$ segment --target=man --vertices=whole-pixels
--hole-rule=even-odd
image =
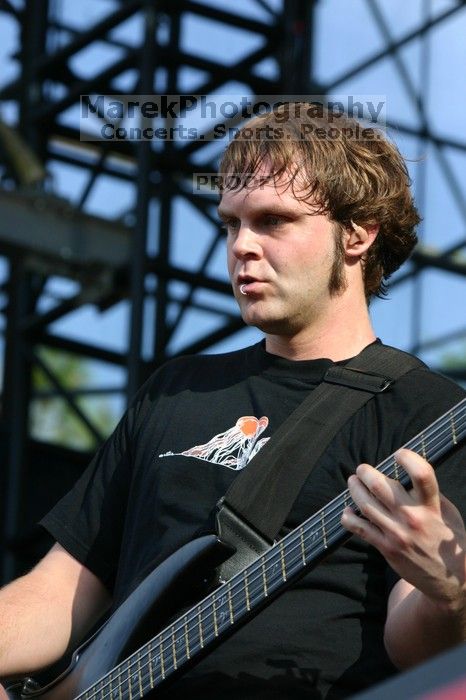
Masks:
[[[220,167],[225,177],[219,212],[227,231],[228,267],[233,290],[245,322],[263,330],[265,342],[231,354],[175,359],[155,373],[138,394],[129,411],[76,486],[42,522],[58,542],[32,572],[5,588],[0,596],[0,675],[11,676],[47,667],[78,642],[107,608],[119,605],[151,569],[170,552],[195,537],[234,478],[335,363],[344,363],[376,340],[368,312],[368,299],[382,289],[384,281],[407,257],[415,242],[414,227],[418,222],[403,161],[394,146],[371,128],[359,139],[360,125],[344,117],[331,125],[328,113],[298,102],[256,119],[230,145]],[[347,423],[319,461],[292,508],[285,529],[295,527],[347,487],[365,518],[346,509],[341,523],[357,535],[176,682],[166,697],[239,698],[338,698],[347,696],[466,638],[466,534],[463,521],[466,511],[465,450],[457,450],[440,464],[438,478],[424,459],[406,450],[397,455],[414,484],[410,493],[369,466],[381,461],[465,395],[456,385],[423,369],[415,369],[370,401]],[[238,178],[242,186],[228,189]]]

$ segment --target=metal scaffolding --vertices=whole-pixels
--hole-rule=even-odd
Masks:
[[[322,80],[313,64],[322,2],[306,0],[245,0],[235,9],[220,9],[216,3],[187,0],[107,0],[100,12],[79,25],[68,22],[66,3],[50,0],[0,0],[0,12],[17,32],[17,46],[10,58],[20,68],[0,89],[0,107],[12,116],[4,119],[0,110],[0,253],[6,261],[7,274],[3,285],[5,332],[2,432],[5,470],[1,497],[4,581],[25,566],[35,540],[32,524],[55,498],[47,486],[49,462],[67,485],[88,457],[56,446],[45,447],[31,440],[28,418],[35,391],[32,372],[38,368],[47,379],[52,394],[61,398],[98,445],[105,436],[78,398],[93,391],[87,387],[70,387],[38,350],[52,348],[123,368],[126,379],[120,391],[131,397],[147,375],[171,355],[207,351],[242,330],[243,324],[232,302],[229,283],[215,265],[224,238],[215,218],[215,195],[193,193],[193,174],[215,172],[220,145],[207,140],[157,142],[105,139],[88,133],[81,118],[84,105],[98,121],[99,114],[91,95],[211,94],[231,93],[231,85],[252,95],[313,95],[334,93],[389,57],[393,59],[399,80],[410,93],[419,118],[418,128],[391,118],[389,126],[432,147],[450,189],[466,217],[465,196],[444,150],[466,151],[465,141],[442,136],[429,123],[423,99],[428,92],[429,74],[423,75],[420,87],[414,85],[403,54],[404,48],[420,40],[428,51],[430,34],[443,24],[464,16],[464,3],[451,3],[433,14],[426,3],[416,26],[395,37],[378,2],[366,0],[369,14],[385,45],[329,81]],[[124,302],[129,303],[127,343],[123,350],[58,334],[54,325],[89,304],[103,313]],[[394,279],[393,288],[434,268],[464,278],[466,271],[466,240],[460,230],[456,243],[435,249],[421,244],[409,268]],[[203,25],[207,43],[209,32],[248,36],[248,48],[232,57],[227,50],[213,61],[200,47],[186,46],[187,18],[192,25]],[[204,223],[202,253],[193,261],[191,252],[174,257],[177,210],[182,202]],[[120,183],[131,191],[131,203],[116,216],[96,214],[89,205],[102,181]],[[56,191],[49,171],[58,166],[74,169],[84,184],[73,200]],[[74,293],[43,302],[49,280],[57,276],[75,282]],[[199,320],[195,339],[182,331],[190,313]],[[412,346],[422,353],[422,338],[413,313]],[[466,366],[449,373],[466,380]],[[101,66],[90,56],[99,46]],[[58,467],[73,462],[68,471]],[[32,488],[41,497],[31,499]],[[221,118],[227,126],[237,122]]]

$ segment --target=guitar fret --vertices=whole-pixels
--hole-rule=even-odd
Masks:
[[[173,665],[175,670],[177,669],[177,660],[175,642],[175,634],[173,626],[171,629],[171,645],[173,661]]]
[[[127,694],[126,691],[130,692],[129,685],[129,671],[128,660],[126,660],[123,665],[122,671],[124,675],[123,674],[121,686],[122,684],[122,690],[126,697]]]
[[[129,700],[132,700],[133,698],[132,685],[133,681],[133,677],[130,675],[129,674],[128,680],[129,698]]]
[[[301,554],[303,566],[307,565],[306,564],[306,554],[304,538],[304,530],[302,526],[301,525],[299,532],[300,532],[300,536]]]
[[[218,630],[217,613],[215,605],[216,601],[215,596],[215,594],[212,599],[213,618],[214,626],[214,636],[217,637],[218,635]]]
[[[121,700],[122,696],[121,691],[119,680],[119,674],[115,677],[113,672],[108,675],[109,687],[110,697],[114,700]]]
[[[142,673],[141,665],[141,661],[140,650],[137,655],[137,659],[138,679],[139,691],[140,697],[143,697]]]
[[[122,682],[121,673],[120,671],[118,675],[119,691],[119,700],[123,700],[123,695]]]
[[[399,465],[397,461],[395,459],[394,461],[394,475],[396,480],[399,481],[400,479]]]
[[[119,671],[117,675],[114,679],[115,684],[114,689],[114,693],[113,697],[117,700],[123,700],[123,697],[121,685],[121,680],[120,673]]]
[[[266,558],[262,557],[261,564],[262,571],[262,575],[264,594],[266,598],[268,595],[267,579],[265,563],[265,559]]]
[[[425,442],[425,437],[423,432],[421,438],[421,444],[422,456],[425,460],[426,459],[428,458],[427,453]]]
[[[344,493],[344,497],[343,506],[345,507],[349,507],[350,505],[349,492],[347,489]]]
[[[131,686],[131,679],[129,671],[129,665],[127,660],[126,662],[126,675],[124,691],[127,690],[128,694],[128,696],[131,700],[133,696],[133,692]]]
[[[222,598],[223,611],[222,616],[222,625],[225,629],[233,624],[232,606],[232,602],[231,598],[229,594],[229,587],[225,592],[225,594]]]
[[[196,619],[197,613],[191,610],[191,614],[188,613],[185,617],[185,635],[187,639],[186,650],[189,651],[189,657],[187,653],[187,656],[188,659],[192,657],[200,647],[199,628],[197,624]]]
[[[147,649],[148,666],[149,674],[149,686],[151,689],[154,688],[153,664],[153,660],[152,656],[153,650],[152,644],[152,640],[148,642]]]
[[[177,662],[179,666],[183,664],[189,657],[187,651],[186,642],[184,632],[182,628],[175,629],[175,644],[177,652]]]
[[[156,653],[156,649],[160,650],[160,643],[158,637],[151,641],[155,642],[153,646],[154,662],[153,661],[154,669],[154,687],[156,687],[159,682],[163,680],[162,673],[162,659],[160,653]],[[165,673],[165,666],[163,669]]]
[[[230,622],[233,626],[234,622],[234,618],[232,601],[231,592],[231,585],[228,581],[227,590],[228,603],[229,609],[230,618]]]
[[[122,700],[121,684],[121,680],[120,671],[116,675],[110,674],[110,681],[111,697],[117,700]],[[113,670],[118,670],[117,668]]]
[[[184,633],[186,652],[187,659],[190,659],[191,657],[190,647],[189,643],[188,626],[188,620],[187,616],[185,616],[184,621]]]
[[[453,443],[456,447],[458,441],[457,440],[456,430],[454,413],[450,412],[451,431],[452,435]]]
[[[286,568],[283,543],[284,542],[280,541],[279,546],[280,551],[281,573],[283,581],[287,580]]]
[[[165,679],[165,663],[162,639],[160,639],[159,646],[160,659],[161,671],[161,675],[162,679]]]
[[[324,509],[322,509],[321,512],[321,524],[323,539],[323,544],[325,549],[329,548],[328,547],[327,537],[325,520],[325,516]]]
[[[243,576],[245,591],[246,607],[249,612],[250,609],[250,600],[249,596],[248,579],[248,574],[246,569]]]
[[[202,649],[204,647],[204,643],[202,625],[201,609],[199,605],[198,610],[198,621],[199,633],[200,645]]]

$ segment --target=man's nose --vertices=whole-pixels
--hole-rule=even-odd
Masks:
[[[262,253],[262,249],[259,237],[252,229],[245,225],[242,225],[237,232],[231,247],[233,254],[238,258],[242,258],[250,256],[259,257]]]

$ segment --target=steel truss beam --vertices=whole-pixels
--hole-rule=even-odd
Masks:
[[[15,543],[25,541],[21,531],[25,521],[22,511],[28,474],[27,460],[21,447],[26,444],[32,366],[39,366],[51,384],[49,394],[61,396],[99,442],[102,436],[75,399],[84,392],[66,386],[35,350],[41,345],[112,363],[128,369],[127,393],[131,395],[150,370],[167,357],[168,345],[191,310],[217,316],[217,328],[183,344],[182,352],[201,352],[244,327],[237,313],[215,304],[207,305],[198,298],[197,291],[211,292],[226,298],[231,296],[229,283],[208,273],[209,265],[223,239],[213,215],[214,199],[194,197],[191,182],[193,172],[215,171],[215,160],[199,161],[197,143],[191,149],[166,142],[161,150],[153,150],[150,143],[81,142],[79,124],[63,123],[63,113],[77,104],[81,95],[116,93],[112,82],[129,69],[135,73],[132,91],[137,94],[152,94],[156,71],[165,70],[165,93],[179,94],[179,71],[185,67],[198,69],[208,76],[195,92],[206,95],[233,79],[249,84],[251,93],[274,94],[287,91],[284,81],[290,70],[297,76],[293,89],[308,93],[310,70],[306,63],[309,49],[312,4],[299,0],[288,1],[286,10],[272,11],[266,0],[256,0],[266,12],[264,22],[189,0],[174,3],[133,0],[115,5],[115,12],[80,32],[66,26],[66,18],[55,17],[43,0],[28,0],[19,11],[5,0],[0,7],[17,21],[29,43],[21,52],[21,75],[0,90],[0,101],[16,101],[20,114],[18,133],[47,170],[49,161],[62,161],[88,172],[89,178],[76,206],[43,189],[26,190],[13,161],[6,161],[3,176],[6,187],[0,193],[4,215],[0,223],[0,251],[12,261],[9,292],[5,399],[11,401],[12,411],[7,416],[10,441],[9,499],[2,531],[10,555],[4,561],[3,579],[9,578],[15,570]],[[130,330],[127,354],[60,337],[51,331],[51,324],[89,303],[104,309],[128,297],[131,301]],[[184,14],[256,34],[261,45],[227,67],[182,48],[180,29]],[[210,225],[213,237],[196,269],[173,264],[171,257],[174,198],[186,199]],[[87,215],[85,207],[100,176],[111,176],[136,184],[135,206],[122,223]],[[80,78],[74,69],[76,56],[99,40],[119,49],[121,55],[89,79]],[[80,291],[45,311],[40,306],[41,291],[49,277],[57,274],[79,282]],[[152,360],[143,359],[141,347],[148,277],[155,278],[155,329]],[[143,20],[144,38],[137,48],[112,37],[111,32],[136,15]],[[154,200],[159,202],[159,243],[156,255],[146,254],[149,204]],[[273,59],[278,67],[277,80],[269,80],[253,74],[256,65],[264,59]],[[69,40],[50,51],[56,32],[66,32]],[[158,40],[158,31],[163,23],[169,40]],[[186,292],[173,291],[173,281],[184,283]],[[294,42],[298,24],[301,41],[298,50]],[[13,402],[14,386],[22,389]],[[178,311],[168,316],[174,303]]]
[[[38,346],[58,349],[85,358],[99,360],[127,370],[126,393],[131,396],[144,377],[171,354],[177,337],[177,353],[203,352],[242,329],[240,317],[227,304],[231,289],[226,279],[212,274],[210,266],[223,240],[214,217],[215,197],[194,195],[191,185],[194,172],[215,172],[215,155],[204,153],[204,142],[194,141],[178,144],[166,142],[156,150],[149,142],[82,141],[78,119],[69,118],[81,95],[117,94],[116,81],[129,70],[133,76],[128,93],[152,94],[156,87],[168,95],[187,91],[180,89],[180,71],[190,67],[204,76],[194,90],[198,95],[219,92],[231,80],[247,86],[252,94],[320,94],[337,91],[338,87],[389,57],[395,60],[399,78],[412,95],[421,123],[417,130],[397,119],[391,127],[435,145],[437,159],[461,211],[466,209],[458,183],[443,153],[448,148],[464,153],[466,142],[436,132],[428,122],[420,95],[415,94],[399,50],[461,13],[463,3],[455,4],[433,18],[424,16],[418,27],[395,40],[376,1],[367,2],[375,24],[384,38],[384,48],[344,71],[327,85],[317,85],[312,59],[316,0],[283,0],[250,0],[264,11],[263,19],[248,18],[226,8],[192,0],[128,0],[116,2],[113,13],[81,30],[68,25],[65,17],[54,15],[46,0],[24,0],[22,9],[8,0],[0,0],[0,11],[16,22],[23,36],[20,75],[0,90],[0,102],[14,102],[19,108],[18,133],[46,171],[52,163],[68,164],[86,174],[87,183],[73,205],[56,196],[47,183],[26,188],[12,161],[4,158],[1,194],[0,251],[10,262],[10,278],[4,290],[8,297],[4,394],[5,411],[3,433],[8,436],[7,494],[0,506],[5,515],[1,533],[9,555],[4,559],[3,580],[14,575],[19,557],[17,542],[23,542],[29,524],[23,510],[32,466],[27,453],[27,423],[31,402],[31,372],[38,364],[50,381],[50,395],[61,396],[98,442],[102,435],[77,401],[84,393],[97,391],[86,386],[69,388],[38,355]],[[102,310],[128,299],[131,305],[127,352],[59,336],[51,326],[88,303]],[[186,15],[236,31],[245,31],[259,39],[255,47],[227,66],[183,45],[181,28]],[[188,204],[204,221],[211,237],[199,262],[173,263],[172,254],[175,232],[174,212],[176,200]],[[101,177],[135,184],[135,203],[119,221],[89,215],[86,210]],[[394,284],[416,277],[426,266],[464,276],[466,264],[461,256],[465,241],[452,248],[433,251],[422,246],[415,254],[409,274],[398,276]],[[97,42],[118,50],[118,55],[86,79],[76,69],[78,55]],[[76,281],[80,289],[71,297],[57,300],[55,307],[44,310],[40,302],[47,280],[56,274]],[[216,320],[216,327],[194,338],[179,339],[180,328],[193,310]],[[141,20],[144,35],[137,46],[112,34],[135,16]],[[158,202],[156,227],[160,235],[156,252],[148,253],[150,206]],[[142,338],[147,325],[155,329],[149,358],[142,356]],[[278,68],[272,77],[265,77],[255,68],[267,59]],[[155,303],[151,318],[146,314],[149,300]]]

